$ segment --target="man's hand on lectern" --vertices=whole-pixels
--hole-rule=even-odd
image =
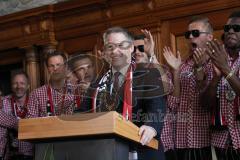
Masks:
[[[144,125],[140,127],[139,134],[141,136],[140,143],[143,145],[145,145],[149,143],[157,134],[156,130],[153,128],[149,126]]]

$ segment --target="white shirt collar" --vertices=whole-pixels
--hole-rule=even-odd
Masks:
[[[112,71],[113,75],[117,72],[118,72],[122,73],[120,74],[124,76],[126,75],[130,64],[123,67],[123,68],[118,71],[114,68],[112,66]]]

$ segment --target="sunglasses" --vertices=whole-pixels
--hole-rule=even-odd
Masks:
[[[233,29],[234,32],[240,32],[240,25],[235,25],[237,24],[233,25],[225,25],[224,28],[224,32],[229,32],[231,28],[232,29]]]
[[[209,32],[201,32],[198,30],[192,30],[185,32],[185,38],[188,39],[190,38],[190,34],[191,35],[196,38],[200,36],[200,34],[209,34]]]
[[[134,52],[136,52],[137,48],[140,52],[144,52],[144,45],[137,45],[139,46],[134,46]]]

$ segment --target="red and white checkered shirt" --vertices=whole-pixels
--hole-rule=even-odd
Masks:
[[[175,97],[171,95],[168,95],[167,105],[168,107],[167,113],[165,117],[164,127],[162,132],[161,139],[163,143],[165,151],[170,149],[179,148],[201,148],[205,147],[210,146],[210,132],[209,128],[210,122],[210,113],[200,105],[200,93],[207,88],[205,87],[199,90],[196,77],[194,73],[194,63],[192,59],[188,59],[180,68],[180,93],[181,91],[180,97]],[[209,83],[212,78],[213,69],[212,71],[212,66],[209,61],[209,64],[204,65],[203,69],[206,76],[206,87]]]
[[[39,117],[46,117],[47,115],[47,101],[49,100],[47,91],[48,89],[48,85],[45,85],[41,87],[36,89],[30,94],[28,106],[28,118]],[[63,99],[63,92],[55,90],[56,89],[51,89],[55,115],[67,114],[71,114],[73,113],[74,101],[74,96],[66,93]]]
[[[0,114],[0,122],[2,127],[0,131],[1,133],[1,147],[5,146],[4,144],[8,143],[7,142],[7,136],[8,132],[7,129],[17,129],[18,125],[18,120],[16,116],[13,113],[11,101],[11,95],[7,96],[6,95],[3,99],[3,102],[2,111],[0,111],[5,113]],[[19,154],[28,155],[32,155],[32,146],[31,144],[27,142],[19,141],[16,138],[16,140],[18,147],[18,152]],[[4,150],[4,148],[1,148],[1,151],[5,151]],[[0,152],[2,153],[4,152]]]
[[[226,93],[228,90],[227,84],[226,83],[225,78],[222,78],[220,83],[220,105],[222,113],[222,114],[225,118],[227,124],[228,130],[220,131],[212,131],[212,138],[211,142],[213,146],[221,148],[227,148],[228,143],[227,142],[230,136],[232,141],[233,147],[236,149],[240,149],[240,121],[238,120],[236,120],[236,113],[234,105],[234,101],[230,101],[226,99]],[[240,62],[240,55],[233,63],[233,61],[229,56],[228,61],[228,62],[232,70],[236,68],[238,68],[235,73],[236,74],[237,72],[240,79],[240,68],[239,70]],[[240,98],[239,96],[235,98]]]

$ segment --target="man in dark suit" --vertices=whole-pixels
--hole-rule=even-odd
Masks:
[[[147,65],[141,64],[136,65],[132,57],[132,54],[134,50],[133,39],[129,33],[124,29],[120,27],[114,27],[109,29],[103,34],[104,44],[104,56],[111,66],[110,70],[103,76],[98,85],[96,100],[93,107],[94,111],[110,111],[114,110],[123,115],[126,119],[130,120],[140,127],[139,134],[141,136],[140,141],[141,145],[146,145],[155,137],[159,137],[161,130],[162,123],[165,111],[165,100],[162,96],[163,94],[163,90],[161,82],[161,76],[157,68],[144,67]],[[156,160],[160,158],[158,151],[142,148],[140,150],[138,146],[137,153],[138,151],[138,159],[147,159]]]

